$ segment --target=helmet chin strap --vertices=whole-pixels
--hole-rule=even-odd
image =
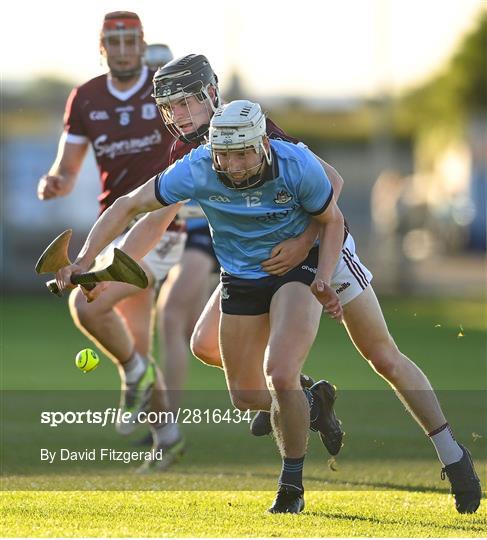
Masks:
[[[179,140],[184,143],[188,144],[196,142],[200,142],[200,143],[204,141],[205,137],[208,133],[210,125],[208,124],[210,123],[202,125],[194,131],[190,133],[186,134],[179,134]]]
[[[125,82],[139,76],[142,70],[142,63],[140,62],[138,66],[129,70],[116,70],[109,66],[110,73],[112,77],[122,82]]]

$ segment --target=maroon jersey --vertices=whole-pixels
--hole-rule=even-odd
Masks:
[[[169,159],[169,165],[180,159],[194,148],[197,148],[200,144],[199,142],[185,143],[179,140],[176,140],[171,149]],[[266,133],[270,139],[277,139],[289,142],[295,144],[301,142],[297,139],[288,135],[268,118],[266,118]]]
[[[102,212],[119,197],[131,191],[168,166],[169,154],[174,138],[165,127],[151,95],[153,73],[144,67],[138,83],[131,89],[126,92],[117,91],[111,84],[106,74],[92,79],[71,92],[66,105],[64,124],[68,143],[82,143],[89,140],[93,148],[100,173],[102,194],[98,197]]]

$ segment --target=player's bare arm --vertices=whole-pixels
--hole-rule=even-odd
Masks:
[[[132,257],[137,260],[141,259],[155,247],[166,230],[180,209],[181,204],[175,204],[148,213],[135,224],[126,235],[120,247],[120,249]]]
[[[326,210],[321,214],[312,218],[320,224],[320,236],[319,259],[316,277],[311,286],[311,291],[324,307],[324,310],[334,319],[341,322],[343,317],[343,310],[336,293],[330,285],[331,278],[338,261],[343,241],[344,220],[343,216],[334,199],[333,198]]]
[[[94,261],[97,255],[126,229],[134,218],[139,214],[161,209],[161,205],[155,196],[155,177],[130,193],[120,198],[98,218],[91,230],[79,254],[74,263],[59,270],[55,276],[60,290],[72,288],[70,278],[73,273],[87,271]],[[168,212],[173,212],[172,208],[168,207]]]
[[[141,260],[155,247],[166,230],[178,212],[179,205],[175,204],[147,214],[136,223],[125,236],[119,248],[136,260]],[[97,284],[94,289],[88,290],[81,286],[81,288],[88,302],[94,301],[107,287],[107,282],[102,282]]]
[[[66,136],[64,133],[60,139],[56,159],[49,171],[47,175],[42,176],[39,181],[37,190],[38,198],[42,200],[47,200],[61,196],[67,196],[73,189],[88,148],[88,142],[79,144],[75,144],[66,142]]]
[[[333,167],[318,156],[313,153],[316,158],[321,164],[329,180],[332,185],[334,194],[335,201],[338,201],[340,195],[343,187],[344,181],[342,177],[334,167]]]

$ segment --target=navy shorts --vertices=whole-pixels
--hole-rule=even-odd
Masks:
[[[221,313],[236,315],[261,315],[269,312],[272,298],[276,291],[285,284],[291,282],[299,282],[309,286],[315,278],[318,264],[318,247],[314,247],[310,251],[306,259],[294,268],[282,276],[270,276],[257,279],[244,279],[232,276],[224,272],[221,273]]]
[[[187,237],[185,249],[196,249],[205,253],[214,260],[213,273],[219,270],[220,266],[214,251],[210,231],[208,226],[203,226],[187,231]]]

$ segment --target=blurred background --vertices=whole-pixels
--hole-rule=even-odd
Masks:
[[[301,0],[298,5],[285,7],[276,0],[215,3],[211,5],[189,0],[183,5],[127,0],[123,3],[103,0],[72,9],[74,4],[53,0],[31,5],[26,16],[24,4],[9,5],[9,16],[13,23],[2,30],[1,171],[2,231],[1,248],[4,291],[46,294],[33,269],[37,257],[52,238],[68,227],[74,228],[73,256],[97,215],[98,175],[92,154],[86,162],[74,193],[65,198],[39,202],[36,196],[37,182],[55,159],[65,101],[72,87],[104,72],[98,49],[100,26],[105,12],[121,9],[137,11],[143,23],[147,42],[167,43],[176,57],[193,52],[206,54],[218,76],[225,99],[257,99],[277,124],[303,141],[341,173],[346,183],[339,202],[358,245],[358,253],[375,274],[374,287],[381,293],[485,297],[486,202],[487,170],[487,4],[479,0],[427,1],[407,0]]]

